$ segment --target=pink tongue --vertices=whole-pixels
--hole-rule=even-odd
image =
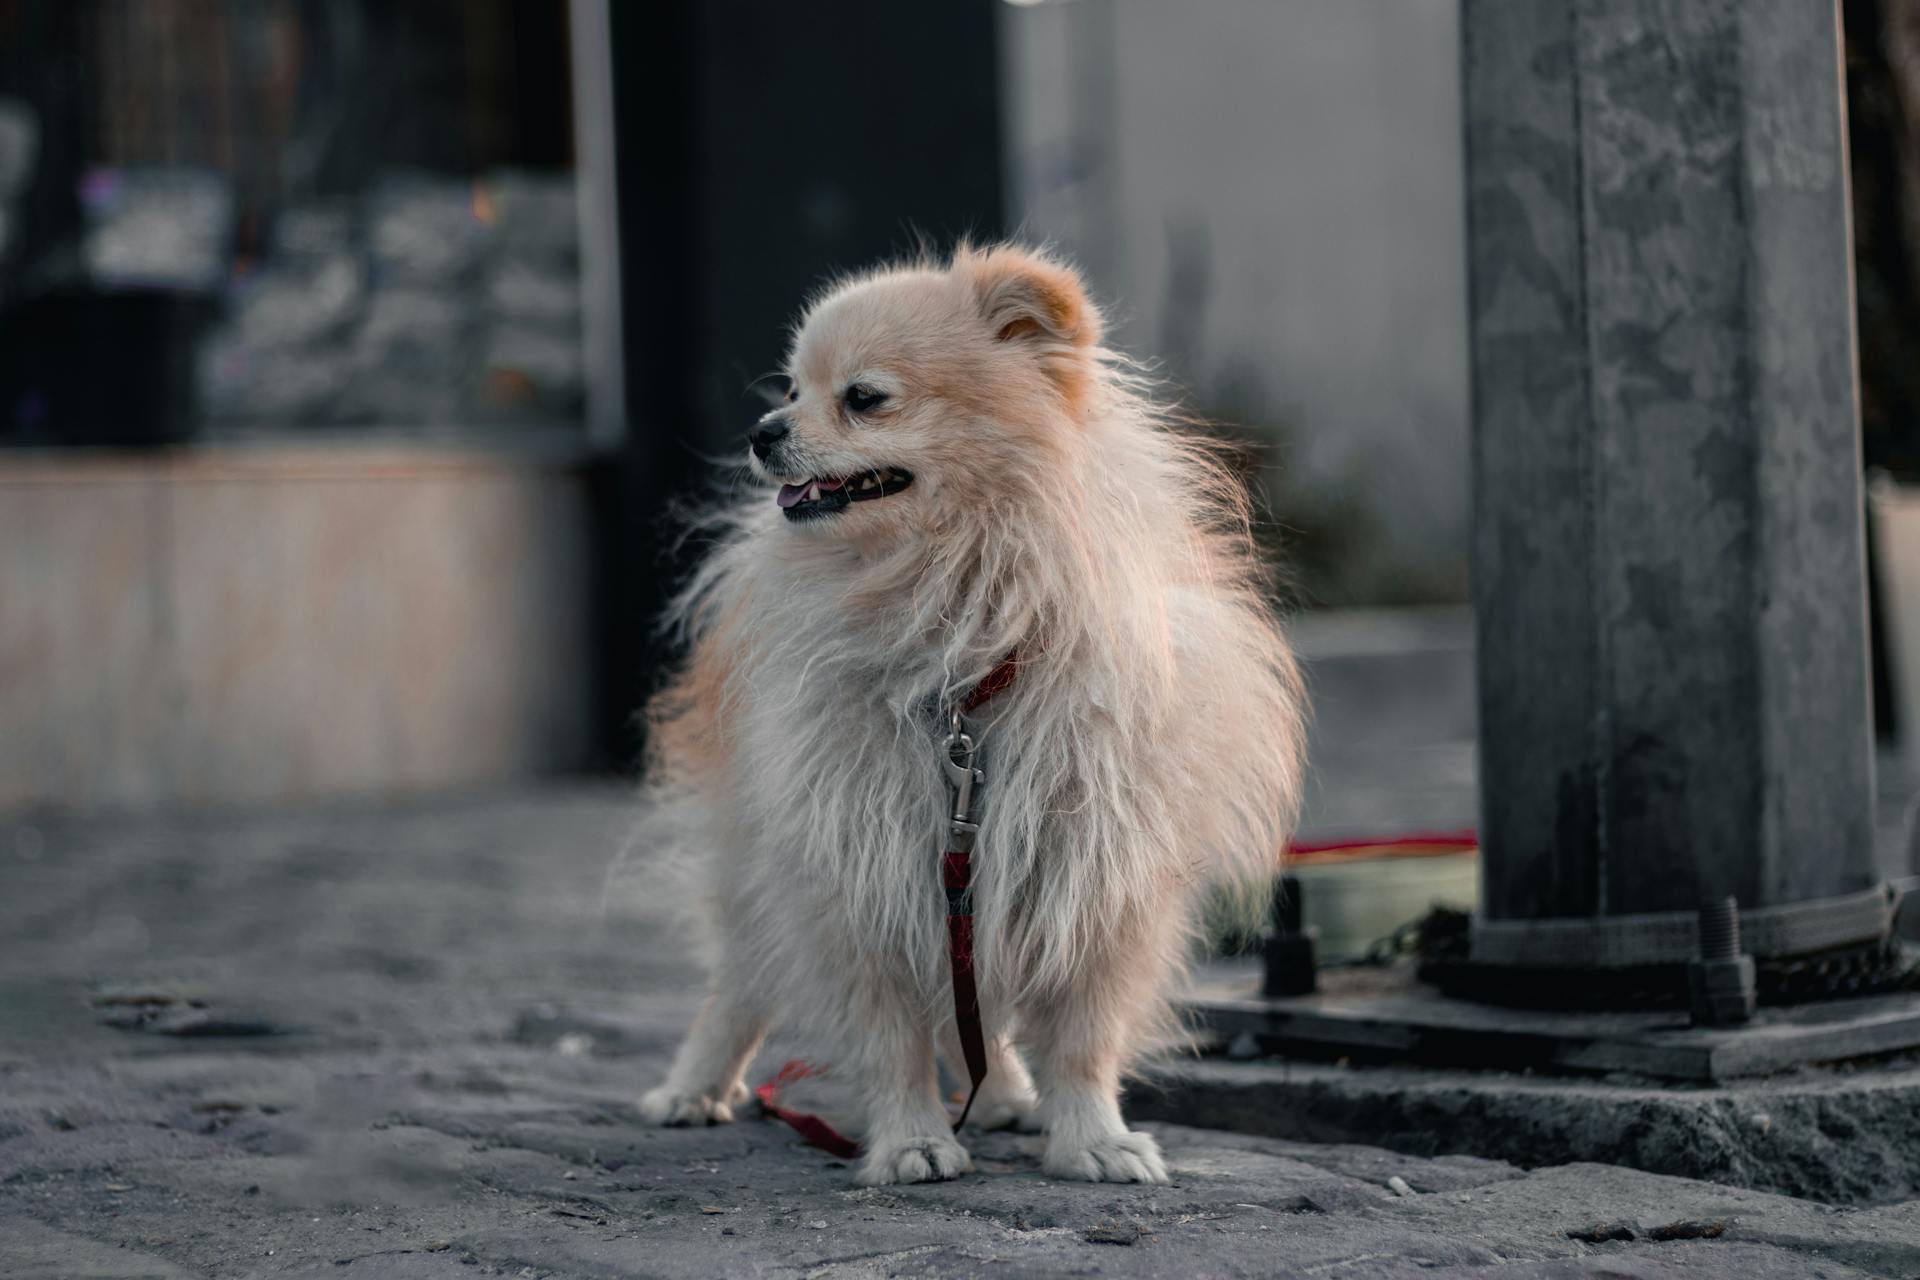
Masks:
[[[777,496],[777,505],[783,509],[791,508],[800,502],[809,487],[816,485],[823,493],[835,491],[844,487],[844,480],[815,480],[802,485],[782,485]]]

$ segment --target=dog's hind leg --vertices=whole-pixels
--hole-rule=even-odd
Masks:
[[[733,985],[722,981],[716,986],[678,1050],[665,1082],[641,1096],[640,1109],[646,1121],[661,1125],[723,1124],[734,1119],[733,1108],[750,1096],[743,1077],[765,1033],[768,1019],[760,1004],[742,997]]]
[[[1011,1128],[1024,1132],[1039,1132],[1038,1099],[1031,1076],[1010,1035],[1002,1034],[988,1040],[986,1044],[988,1071],[969,1115],[969,1123],[984,1130]],[[967,1087],[967,1075],[962,1047],[954,1027],[949,1023],[943,1027],[941,1041],[942,1059],[954,1078],[962,1083],[962,1098]]]

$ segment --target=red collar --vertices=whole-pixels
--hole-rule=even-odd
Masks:
[[[959,708],[962,715],[970,715],[991,699],[1012,686],[1017,676],[1020,664],[1018,652],[1014,651],[1003,658],[975,687],[962,701]]]

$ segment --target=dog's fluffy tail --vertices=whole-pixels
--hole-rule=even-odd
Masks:
[[[651,784],[644,788],[635,821],[604,875],[598,907],[603,921],[631,922],[675,935],[687,954],[703,968],[711,969],[714,959],[714,939],[703,913],[686,909],[709,890],[697,856],[700,808],[691,796]]]

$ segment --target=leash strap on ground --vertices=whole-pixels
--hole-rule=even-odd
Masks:
[[[948,951],[957,1030],[970,1082],[969,1094],[952,1128],[956,1134],[964,1124],[987,1073],[987,1060],[975,972],[972,896],[970,813],[958,812],[952,829],[961,848],[943,851],[942,878],[947,900]],[[775,1100],[780,1086],[814,1074],[808,1064],[796,1059],[785,1064],[774,1078],[755,1090],[763,1111],[793,1128],[808,1143],[846,1160],[859,1155],[860,1146],[837,1131],[821,1117],[780,1107]],[[1018,656],[1010,653],[960,702],[955,717],[969,715],[1012,685],[1018,673]],[[965,768],[971,770],[970,746]]]
[[[789,1125],[809,1144],[843,1159],[853,1159],[860,1154],[860,1145],[841,1134],[821,1117],[780,1107],[775,1100],[779,1087],[814,1074],[807,1064],[799,1060],[791,1060],[785,1063],[773,1079],[759,1086],[756,1093],[764,1113]]]

